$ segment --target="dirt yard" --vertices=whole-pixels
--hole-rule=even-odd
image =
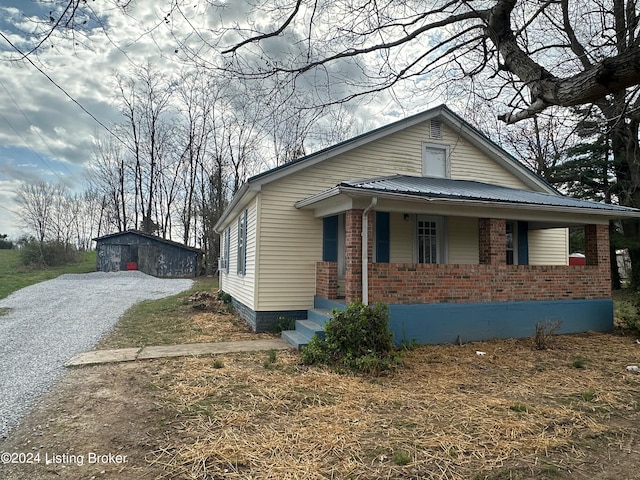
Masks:
[[[550,350],[534,350],[531,340],[483,342],[457,346],[421,347],[405,352],[405,366],[389,377],[361,378],[301,365],[297,352],[265,352],[214,357],[143,361],[72,369],[5,441],[0,441],[0,452],[14,453],[14,460],[33,462],[0,464],[0,478],[21,480],[78,479],[383,479],[640,479],[640,374],[625,369],[630,365],[640,365],[640,346],[632,336],[589,334],[556,337]],[[195,310],[187,319],[203,331],[198,341],[245,339],[254,337],[234,316]]]

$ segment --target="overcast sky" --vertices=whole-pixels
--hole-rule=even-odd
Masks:
[[[25,35],[38,29],[36,21],[48,18],[51,7],[32,0],[3,0],[0,6],[0,30],[8,39],[0,38],[0,233],[6,233],[15,238],[20,232],[13,195],[20,182],[36,182],[40,181],[61,182],[73,190],[82,190],[84,183],[84,169],[91,156],[93,139],[96,134],[105,135],[105,129],[73,101],[77,102],[107,127],[120,120],[114,101],[111,77],[116,70],[126,70],[135,65],[143,65],[149,60],[159,63],[161,58],[171,52],[172,42],[167,29],[158,29],[146,35],[140,34],[162,22],[162,12],[152,6],[155,2],[139,2],[127,17],[117,10],[102,12],[105,29],[97,28],[87,31],[88,36],[78,35],[74,38],[53,38],[43,44],[37,54],[29,57],[35,66],[26,60],[16,61],[19,56],[15,48],[26,52],[34,43]]]
[[[102,23],[87,22],[85,34],[69,38],[53,38],[45,42],[29,61],[16,59],[20,57],[16,50],[26,51],[33,47],[33,40],[26,35],[38,30],[38,22],[48,18],[51,5],[42,4],[39,0],[2,0],[0,7],[0,31],[6,38],[0,38],[0,233],[7,233],[15,239],[21,233],[14,196],[20,182],[61,182],[73,190],[82,191],[84,184],[84,171],[91,157],[94,136],[108,133],[100,123],[109,127],[121,119],[117,110],[112,78],[115,71],[125,72],[149,62],[162,68],[178,70],[185,67],[176,51],[178,45],[173,35],[191,31],[175,16],[166,21],[163,1],[136,1],[126,15],[120,11],[106,8],[109,2],[95,2],[90,5],[106,9],[99,13]],[[246,3],[240,1],[228,2],[222,11],[208,12],[208,18],[199,10],[203,7],[194,1],[188,14],[197,28],[218,20],[222,14],[227,23],[246,14]],[[362,118],[376,118],[363,123],[367,129],[411,112],[394,110],[388,117],[365,114],[364,109],[372,108],[370,104],[357,109]],[[275,39],[271,49],[286,49],[286,39]],[[189,41],[197,46],[198,38],[192,35]],[[78,104],[92,114],[98,121],[82,110]],[[434,105],[422,104],[420,110]]]

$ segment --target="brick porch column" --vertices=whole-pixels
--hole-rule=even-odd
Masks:
[[[479,264],[506,265],[506,219],[484,218],[479,218]]]
[[[586,265],[592,265],[605,266],[608,270],[610,261],[609,234],[609,225],[597,225],[591,224],[589,225],[585,225],[585,249]]]
[[[357,299],[362,300],[362,216],[363,210],[359,209],[352,209],[345,212],[345,301],[351,302]]]

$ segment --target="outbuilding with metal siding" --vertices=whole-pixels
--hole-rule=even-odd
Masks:
[[[138,270],[144,273],[158,277],[194,277],[198,275],[202,253],[199,249],[161,238],[144,232],[133,230],[128,230],[96,238],[97,262],[97,270],[107,272],[129,270]]]

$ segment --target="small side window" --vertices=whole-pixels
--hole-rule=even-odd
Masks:
[[[238,220],[238,242],[237,263],[238,261],[237,271],[238,275],[246,275],[246,253],[247,231],[247,227],[248,211],[245,209]]]

